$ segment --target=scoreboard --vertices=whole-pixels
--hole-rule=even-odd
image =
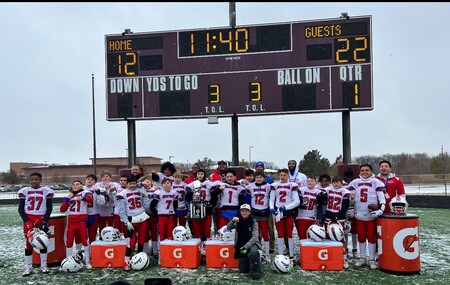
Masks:
[[[114,34],[105,36],[107,120],[198,118],[213,116],[246,116],[369,110],[373,110],[372,70],[371,15],[347,19],[341,18],[256,25],[163,32]]]

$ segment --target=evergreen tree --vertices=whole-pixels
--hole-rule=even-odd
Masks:
[[[318,150],[312,150],[305,154],[302,160],[300,160],[299,165],[299,171],[303,173],[307,176],[312,175],[317,177],[321,175],[322,174],[327,173],[328,175],[331,166],[329,161],[327,158],[323,158]]]

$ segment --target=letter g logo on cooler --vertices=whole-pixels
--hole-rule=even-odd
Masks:
[[[222,248],[221,248],[219,252],[220,256],[223,258],[229,258],[229,249],[226,247]]]
[[[174,258],[179,259],[183,258],[182,257],[182,248],[176,248],[173,250],[173,254]]]
[[[110,259],[114,258],[114,249],[112,248],[107,248],[104,253],[106,258]]]
[[[413,228],[406,228],[401,230],[396,233],[393,239],[393,246],[396,253],[402,258],[409,260],[415,260],[419,255],[419,246],[418,231],[418,227]]]
[[[328,250],[326,249],[322,249],[318,251],[318,258],[321,260],[328,260]]]

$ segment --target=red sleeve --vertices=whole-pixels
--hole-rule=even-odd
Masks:
[[[65,212],[67,211],[69,207],[69,203],[68,203],[64,201],[61,205],[60,208],[60,212],[64,213]]]
[[[396,185],[397,184],[396,190],[397,188],[397,194],[399,195],[403,195],[407,194],[405,192],[404,185],[401,179],[399,178],[398,177]]]

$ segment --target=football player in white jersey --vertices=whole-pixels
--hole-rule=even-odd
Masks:
[[[350,191],[343,187],[342,186],[342,178],[339,176],[334,176],[331,180],[331,186],[326,188],[327,200],[325,215],[322,218],[322,222],[326,220],[325,226],[325,230],[330,222],[338,222],[344,229],[344,224],[346,220],[346,213],[348,209],[349,205],[349,199]],[[344,250],[344,268],[348,268],[348,261],[346,252]],[[343,245],[344,249],[347,248],[345,237],[344,235],[340,241]]]
[[[26,187],[22,188],[18,191],[19,203],[18,211],[23,221],[23,232],[26,240],[25,245],[25,271],[23,272],[23,276],[27,276],[33,273],[32,258],[33,247],[28,240],[27,235],[30,231],[36,227],[47,233],[48,232],[48,228],[47,224],[53,209],[52,203],[52,199],[54,195],[54,191],[50,187],[41,186],[42,178],[41,173],[34,172],[29,175],[31,187]],[[40,250],[41,271],[44,273],[49,273],[47,265],[47,249]]]
[[[294,222],[296,227],[299,239],[307,239],[307,231],[310,226],[316,223],[317,217],[317,194],[321,191],[316,188],[316,178],[313,176],[308,176],[306,187],[299,187],[299,193],[302,198],[297,216]]]
[[[156,184],[157,188],[161,188],[162,187],[161,184],[163,178],[167,178],[173,181],[173,175],[176,171],[176,169],[174,165],[170,162],[166,162],[161,165],[161,167],[160,172],[154,172],[150,175],[152,175],[152,179]]]
[[[300,201],[298,191],[298,184],[294,182],[289,182],[289,170],[285,168],[279,170],[279,181],[272,184],[271,188],[269,205],[270,203],[270,210],[276,217],[275,221],[276,221],[275,225],[277,230],[278,238],[277,237],[278,253],[283,255],[284,243],[284,238],[287,237],[288,241],[289,257],[294,260],[294,248],[293,229],[294,209],[300,205]]]
[[[177,220],[175,224],[176,225],[180,225],[186,228],[186,216],[188,212],[188,206],[186,200],[186,192],[187,184],[182,181],[182,177],[181,173],[177,171],[177,172],[174,173],[173,178],[174,176],[174,181],[172,186],[174,190],[178,192],[178,206],[175,210],[175,212]]]
[[[205,205],[205,218],[192,220],[192,227],[191,232],[194,238],[200,238],[203,242],[207,239],[211,238],[211,229],[213,206],[211,203],[212,195],[211,191],[215,189],[214,183],[206,179],[206,173],[204,169],[199,169],[197,172],[197,181],[201,181],[201,186],[198,193],[200,197],[201,201],[203,201]],[[195,180],[187,186],[186,200],[190,202],[194,199],[194,191],[195,193],[194,184]]]
[[[73,244],[76,235],[79,239],[84,248],[86,268],[91,269],[92,267],[90,260],[90,248],[87,237],[87,230],[86,223],[88,219],[87,209],[89,204],[93,203],[93,194],[89,191],[83,189],[82,181],[76,180],[72,184],[72,192],[70,192],[64,200],[60,207],[60,212],[64,213],[69,210],[67,230],[66,233],[66,257],[72,256],[73,252]]]
[[[148,230],[146,220],[150,217],[145,213],[147,208],[149,212],[150,200],[146,191],[142,188],[137,189],[137,180],[133,177],[128,177],[127,182],[127,188],[121,191],[122,192],[116,195],[117,200],[116,207],[118,207],[118,212],[120,216],[120,220],[125,224],[128,230],[127,237],[127,245],[123,268],[126,272],[131,270],[129,263],[132,252],[135,247],[137,241],[138,247],[138,252],[142,252],[144,246],[146,234]]]
[[[173,240],[172,232],[176,225],[176,221],[175,210],[178,205],[178,192],[172,188],[172,180],[168,178],[164,178],[161,182],[162,188],[155,191],[152,196],[152,200],[150,204],[150,211],[158,213],[158,227],[160,238],[160,242],[166,239]]]
[[[269,204],[271,185],[265,182],[265,174],[261,171],[257,171],[255,174],[255,179],[256,181],[249,184],[246,187],[249,193],[245,194],[250,196],[250,200],[251,210],[254,220],[257,221],[258,225],[259,238],[264,240],[264,244],[265,250],[266,261],[270,261],[270,250],[269,227],[269,217],[271,214],[269,208]]]
[[[366,245],[368,246],[369,252],[369,267],[376,270],[378,266],[375,260],[376,252],[376,237],[377,217],[383,214],[385,207],[385,197],[384,195],[385,187],[384,183],[377,179],[376,179],[370,164],[362,164],[360,167],[360,177],[354,180],[349,183],[348,190],[353,191],[349,198],[354,199],[355,215],[355,221],[357,230],[360,253],[360,257],[355,263],[356,266],[361,266],[366,264]],[[378,210],[370,210],[368,205],[378,205]]]
[[[95,241],[97,236],[98,228],[100,217],[99,208],[105,204],[105,197],[101,194],[101,190],[97,184],[97,176],[94,174],[87,174],[85,181],[84,190],[91,192],[94,198],[92,202],[88,204],[87,215],[88,213],[87,229],[88,227],[88,240],[89,244]],[[75,243],[80,244],[76,237]],[[79,249],[79,246],[76,247]]]
[[[114,204],[113,226],[115,228],[117,228],[125,237],[127,229],[126,228],[120,220],[120,217],[117,210],[117,206],[116,208]],[[124,189],[126,189],[128,175],[121,175],[119,179],[119,185],[121,187],[117,189],[117,193],[119,193]],[[116,200],[113,203],[116,204]]]
[[[100,172],[101,182],[98,182],[97,184],[101,191],[101,193],[105,199],[105,204],[99,207],[99,212],[100,216],[99,223],[99,233],[101,233],[102,229],[107,226],[113,226],[113,216],[115,200],[118,189],[121,189],[121,186],[117,183],[112,181],[112,176],[110,172],[104,170]]]
[[[241,205],[245,203],[245,198],[246,190],[241,184],[236,181],[236,174],[235,170],[230,168],[225,171],[225,176],[226,182],[219,184],[218,190],[212,191],[221,195],[221,217],[219,227],[220,228],[227,225],[231,219],[239,214],[239,209]]]
[[[150,208],[146,208],[145,211],[149,217],[146,221],[147,225],[147,230],[145,234],[145,241],[143,251],[148,252],[151,245],[152,253],[153,257],[157,260],[159,256],[158,253],[159,244],[158,237],[158,217],[157,212],[152,212]],[[138,179],[138,187],[143,188],[152,202],[154,192],[157,190],[153,183],[151,179],[151,175],[145,175]],[[151,240],[151,244],[149,243]]]

